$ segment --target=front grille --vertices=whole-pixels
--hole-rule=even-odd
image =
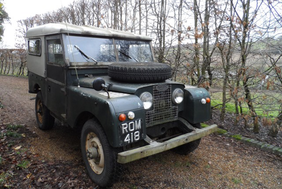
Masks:
[[[173,105],[171,98],[171,85],[158,85],[153,87],[153,109],[146,112],[146,123],[147,127],[176,120],[178,119],[178,106]]]

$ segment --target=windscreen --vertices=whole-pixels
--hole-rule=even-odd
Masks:
[[[142,41],[122,40],[115,40],[116,44],[117,52],[119,61],[124,62],[122,61],[129,62],[152,62],[153,60],[150,45],[150,43]]]
[[[109,38],[86,37],[84,36],[66,36],[65,41],[65,47],[66,57],[70,62],[79,64],[83,65],[87,62],[89,63],[93,62],[93,64],[109,62],[109,63],[118,62],[152,62],[153,58],[149,41],[124,40]]]

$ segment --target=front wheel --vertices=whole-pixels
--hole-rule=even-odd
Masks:
[[[181,155],[187,155],[197,149],[200,143],[201,139],[199,139],[194,141],[193,141],[189,143],[185,144],[174,149],[175,152]],[[199,122],[198,124],[192,125],[197,128],[201,128],[201,126]]]
[[[99,185],[99,186],[104,187],[112,186],[114,182],[118,179],[119,175],[118,170],[119,172],[119,165],[116,160],[116,153],[112,147],[109,144],[105,134],[102,128],[99,123],[98,123],[93,119],[89,119],[84,125],[81,134],[81,148],[83,160],[85,164],[87,172],[92,181]]]
[[[35,105],[35,111],[37,123],[38,127],[42,130],[48,130],[53,128],[55,119],[54,117],[50,115],[50,111],[49,110],[44,104],[42,95],[40,91],[39,91],[36,96]]]

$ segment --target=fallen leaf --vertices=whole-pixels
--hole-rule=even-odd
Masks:
[[[32,175],[32,173],[29,173],[26,177],[29,179]]]
[[[22,146],[21,145],[14,148],[15,151],[16,149],[16,151],[20,149],[21,149]]]

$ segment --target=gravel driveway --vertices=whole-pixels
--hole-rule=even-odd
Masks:
[[[225,188],[282,188],[282,158],[259,150],[229,138],[219,135],[214,134],[204,138],[203,139],[198,149],[189,155],[185,156],[178,155],[170,151],[166,152],[137,161],[126,164],[120,181],[115,184],[113,188]],[[37,129],[34,112],[34,100],[29,100],[36,95],[28,93],[28,80],[24,78],[5,76],[0,76],[0,102],[4,108],[0,109],[0,127],[9,124],[23,124],[33,135],[33,137],[26,137],[30,152],[37,155],[36,157],[42,162],[57,166],[62,162],[71,165],[78,165],[75,167],[70,167],[69,170],[62,169],[56,171],[56,175],[57,179],[52,179],[44,181],[44,186],[63,188],[95,188],[95,184],[90,181],[85,174],[79,147],[79,134],[73,130],[57,123],[53,130],[45,132]],[[67,182],[61,183],[58,178],[64,179],[63,174],[69,174],[70,180],[79,179],[87,182],[76,182],[71,185]],[[28,184],[33,188],[42,188],[37,185],[33,185],[34,181]],[[75,175],[76,172],[83,173],[80,175]],[[34,172],[34,178],[38,180]]]

